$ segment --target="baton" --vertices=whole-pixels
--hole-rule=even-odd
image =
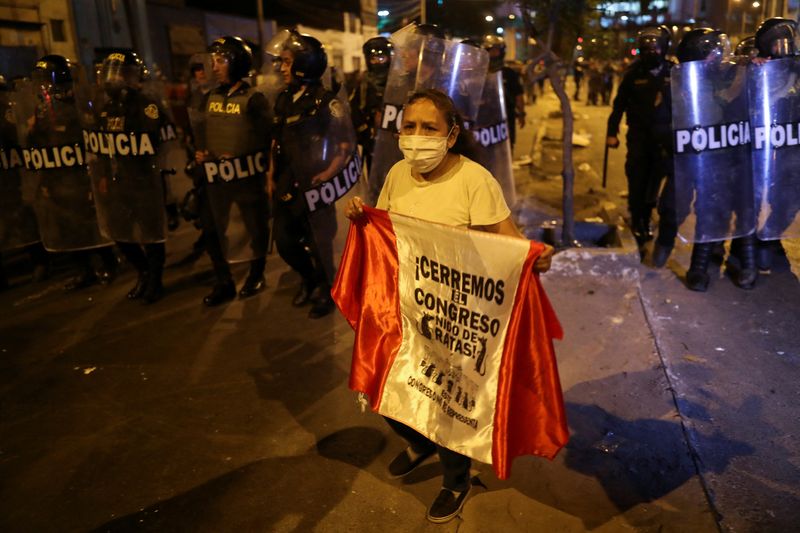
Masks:
[[[605,146],[604,153],[603,172],[602,181],[602,187],[606,189],[607,181],[607,172],[608,160],[609,150],[609,146],[606,142]]]

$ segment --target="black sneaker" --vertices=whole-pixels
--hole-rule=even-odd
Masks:
[[[471,487],[467,487],[462,493],[456,493],[448,489],[443,488],[428,510],[427,519],[434,523],[443,523],[448,522],[457,516],[461,510],[469,493]]]
[[[428,451],[418,455],[414,452],[416,456],[413,460],[409,454],[410,448],[407,448],[395,457],[391,462],[388,467],[389,474],[391,478],[400,478],[410,473],[423,463],[428,458],[434,453],[434,450]]]

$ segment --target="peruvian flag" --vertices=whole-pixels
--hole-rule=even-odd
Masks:
[[[514,457],[533,454],[552,459],[569,438],[552,339],[563,337],[560,325],[532,266],[544,247],[538,242],[445,226],[366,207],[364,218],[352,223],[332,295],[342,313],[356,332],[349,387],[368,395],[373,411],[408,425],[440,445],[493,466],[498,478],[508,478]]]

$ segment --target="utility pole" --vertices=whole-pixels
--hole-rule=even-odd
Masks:
[[[257,8],[257,30],[259,51],[256,61],[258,68],[261,68],[261,61],[263,57],[265,47],[263,31],[264,19],[264,15],[263,0],[256,0]]]
[[[426,0],[420,0],[420,23],[425,25],[426,21]]]

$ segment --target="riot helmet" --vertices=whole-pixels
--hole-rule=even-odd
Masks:
[[[460,44],[464,44],[477,48],[482,48],[481,43],[480,44],[477,40],[470,38],[466,38],[461,41]]]
[[[368,71],[373,72],[380,72],[389,70],[393,53],[393,47],[391,42],[385,37],[377,36],[366,41],[362,48],[363,53],[367,64]]]
[[[504,38],[500,36],[492,34],[487,34],[483,40],[483,48],[486,49],[490,57],[490,62],[489,67],[491,72],[495,72],[501,69],[504,65],[506,46]]]
[[[755,40],[755,36],[748,36],[741,40],[737,45],[734,52],[734,55],[744,57],[748,57],[750,58],[758,56],[758,49]]]
[[[672,33],[665,25],[660,25],[655,27],[645,28],[637,35],[638,54],[643,64],[647,67],[652,69],[660,65],[664,60],[671,44]]]
[[[143,61],[135,52],[128,50],[120,50],[108,54],[102,63],[100,74],[100,81],[105,91],[110,95],[117,95],[124,89],[138,89],[143,81],[148,77],[149,73]]]
[[[324,47],[320,41],[312,36],[300,33],[293,29],[291,30],[283,30],[274,37],[266,47],[266,52],[274,57],[280,57],[282,61],[281,70],[284,74],[285,80],[288,84],[292,82],[303,84],[319,82],[325,72],[328,62]],[[291,76],[291,80],[285,79]]]
[[[248,76],[252,67],[253,59],[253,55],[250,47],[242,38],[235,36],[227,36],[214,40],[208,48],[208,52],[212,55],[215,76],[219,83],[227,83],[232,84]],[[224,80],[226,73],[224,72],[225,66],[227,66],[227,81]]]
[[[438,26],[434,24],[422,23],[424,24],[417,24],[414,29],[414,32],[419,35],[429,36],[444,40],[446,39],[446,35],[443,29]]]
[[[68,59],[60,55],[46,55],[37,61],[31,76],[34,86],[44,93],[57,99],[61,99],[67,97],[71,92],[73,84],[72,65]]]
[[[759,57],[772,58],[778,58],[795,55],[796,53],[795,37],[796,35],[797,23],[793,20],[781,17],[774,17],[764,20],[756,31],[755,40]]]
[[[679,61],[683,63],[691,61],[708,60],[724,60],[731,55],[730,41],[728,37],[724,32],[708,28],[697,28],[685,33],[677,48],[676,54]]]

